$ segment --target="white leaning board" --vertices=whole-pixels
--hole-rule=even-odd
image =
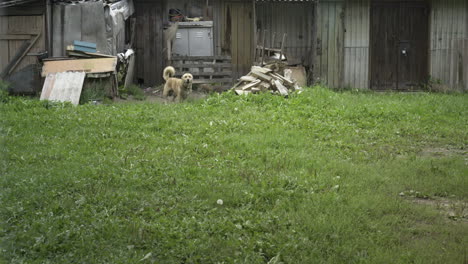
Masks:
[[[45,100],[65,102],[70,102],[74,105],[78,105],[86,73],[84,72],[61,72],[57,73],[52,73],[47,75],[42,91],[40,99]]]

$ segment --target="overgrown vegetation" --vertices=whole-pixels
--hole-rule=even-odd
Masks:
[[[127,87],[121,86],[119,89],[119,96],[123,99],[127,99],[129,95],[133,96],[134,99],[142,101],[147,99],[143,91],[139,86],[135,85],[131,85]]]
[[[10,84],[7,82],[1,79],[0,80],[0,102],[4,103],[7,102],[9,94]]]
[[[205,100],[175,104],[139,104],[87,105],[77,106],[14,98],[0,105],[2,146],[0,164],[0,260],[8,263],[463,263],[467,257],[468,229],[462,210],[458,218],[450,219],[434,208],[410,202],[416,191],[422,199],[441,197],[466,203],[468,199],[468,176],[466,144],[468,140],[468,96],[464,94],[383,94],[348,92],[337,93],[316,86],[287,99],[266,94],[245,97],[228,94],[214,94]],[[444,150],[435,156],[433,149]]]

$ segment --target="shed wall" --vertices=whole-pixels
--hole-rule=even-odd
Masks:
[[[450,87],[448,88],[468,91],[468,2],[465,0],[448,0],[442,1],[436,0],[432,0],[432,6],[430,18],[431,27],[430,32],[430,74],[433,80],[441,81],[443,85]]]
[[[346,4],[345,27],[344,63],[344,86],[353,88],[368,89],[369,87],[369,64],[370,20],[370,0],[349,0]]]
[[[136,22],[135,45],[135,55],[136,61],[135,78],[146,85],[152,85],[164,83],[163,82],[162,74],[165,61],[165,57],[163,53],[164,49],[163,32],[163,17],[164,3],[157,1],[136,1],[135,4]]]
[[[44,18],[43,14],[36,16],[0,16],[0,73],[15,56],[26,39],[33,39],[37,34],[41,34],[41,36],[27,53],[33,53],[40,52],[45,50]],[[33,56],[25,56],[17,66],[14,72],[20,70],[28,65],[36,63],[36,58]]]
[[[324,1],[319,4],[319,9],[317,21],[317,53],[314,74],[315,81],[317,81],[325,84],[332,88],[338,88],[343,85],[344,57],[344,1]]]
[[[232,64],[233,78],[236,79],[249,72],[253,62],[254,46],[253,48],[254,38],[253,28],[254,22],[254,12],[253,3],[250,1],[220,1],[213,11],[215,17],[219,17],[220,23],[218,27],[219,32],[217,36],[218,40],[217,43],[220,47],[221,51],[221,55],[230,55],[232,58]]]
[[[267,29],[266,47],[272,47],[279,48],[283,33],[287,34],[285,46],[284,47],[285,53],[288,57],[288,61],[309,66],[311,65],[311,57],[313,38],[314,3],[310,2],[264,2],[256,4],[257,25],[257,29],[262,31]],[[273,39],[273,33],[276,33],[274,41]]]
[[[104,8],[102,2],[87,2],[75,5],[65,4],[57,4],[53,6],[53,22],[52,35],[53,45],[52,56],[57,57],[65,56],[67,46],[73,44],[73,41],[78,40],[96,43],[98,52],[106,54],[115,54],[115,51],[107,41],[107,36],[105,19],[104,14]]]

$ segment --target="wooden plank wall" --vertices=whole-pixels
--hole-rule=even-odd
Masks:
[[[433,79],[440,81],[451,89],[467,89],[468,70],[466,44],[468,41],[468,2],[465,0],[448,0],[442,1],[436,0],[432,0],[432,6],[430,18],[431,27],[430,32],[430,74]]]
[[[289,61],[294,63],[301,64],[308,67],[312,64],[311,59],[312,55],[313,37],[314,25],[313,27],[314,15],[314,8],[315,4],[312,2],[261,2],[256,4],[256,17],[257,29],[262,31],[267,30],[266,46],[279,48],[283,33],[287,34],[285,46],[285,53],[288,57]],[[272,35],[276,31],[275,41],[273,44]]]
[[[162,34],[163,25],[168,22],[168,13],[171,8],[181,9],[183,13],[188,14],[201,12],[206,4],[206,0],[184,0],[156,1],[142,0],[135,2],[137,25],[136,43],[137,47],[137,70],[136,79],[144,80],[144,83],[153,85],[164,83],[160,76],[165,65],[164,58],[160,53],[159,49],[163,50],[162,37],[154,34]],[[233,69],[233,79],[237,78],[245,74],[249,71],[253,61],[253,36],[253,4],[252,0],[234,0],[228,1],[218,0],[208,1],[212,11],[215,55],[217,56],[224,55],[232,56]],[[151,72],[156,72],[156,78],[149,76]],[[153,47],[152,51],[148,51],[148,47]],[[157,65],[153,65],[156,59],[158,60]],[[144,54],[142,59],[138,54]],[[160,32],[155,31],[159,28]]]
[[[164,48],[163,39],[163,17],[164,3],[159,1],[137,1],[135,4],[136,22],[135,47],[136,64],[135,79],[140,83],[147,85],[158,85],[163,83],[162,73],[165,65],[165,57],[163,53]]]
[[[314,73],[315,81],[320,82],[332,88],[338,88],[343,86],[344,78],[344,1],[321,1],[319,5],[319,9],[317,21],[317,53]]]
[[[345,25],[344,67],[344,86],[352,88],[365,89],[369,89],[369,58],[370,24],[370,0],[348,0],[346,4]]]
[[[8,35],[12,37],[10,40],[6,39],[0,40],[0,73],[15,55],[25,40],[16,38],[13,36],[30,35],[41,33],[41,35],[32,48],[27,53],[35,53],[46,50],[45,43],[44,16],[42,15],[15,15],[13,16],[0,16],[0,34]],[[25,56],[13,72],[15,72],[31,64],[37,64],[36,57],[32,56]],[[30,38],[32,39],[36,36],[32,36]]]
[[[213,11],[215,30],[215,49],[216,55],[227,55],[231,56],[233,65],[232,69],[233,73],[233,79],[236,79],[248,73],[253,63],[254,51],[253,45],[254,41],[253,23],[254,13],[252,1],[239,0],[241,1],[217,1],[213,2]]]
[[[452,90],[464,91],[468,91],[468,37],[463,39],[455,39],[451,41],[450,45],[451,50],[450,59],[450,78],[449,85]]]

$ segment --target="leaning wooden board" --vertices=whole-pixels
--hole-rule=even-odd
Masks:
[[[89,73],[93,73],[114,72],[116,68],[117,62],[117,58],[116,57],[112,58],[105,58],[83,59],[65,60],[45,61],[42,70],[42,77],[46,77],[48,74],[62,72],[73,72],[75,71]]]
[[[65,102],[70,102],[74,105],[78,105],[86,73],[84,72],[63,72],[59,73],[52,73],[48,74],[43,87],[40,99],[45,100]]]

